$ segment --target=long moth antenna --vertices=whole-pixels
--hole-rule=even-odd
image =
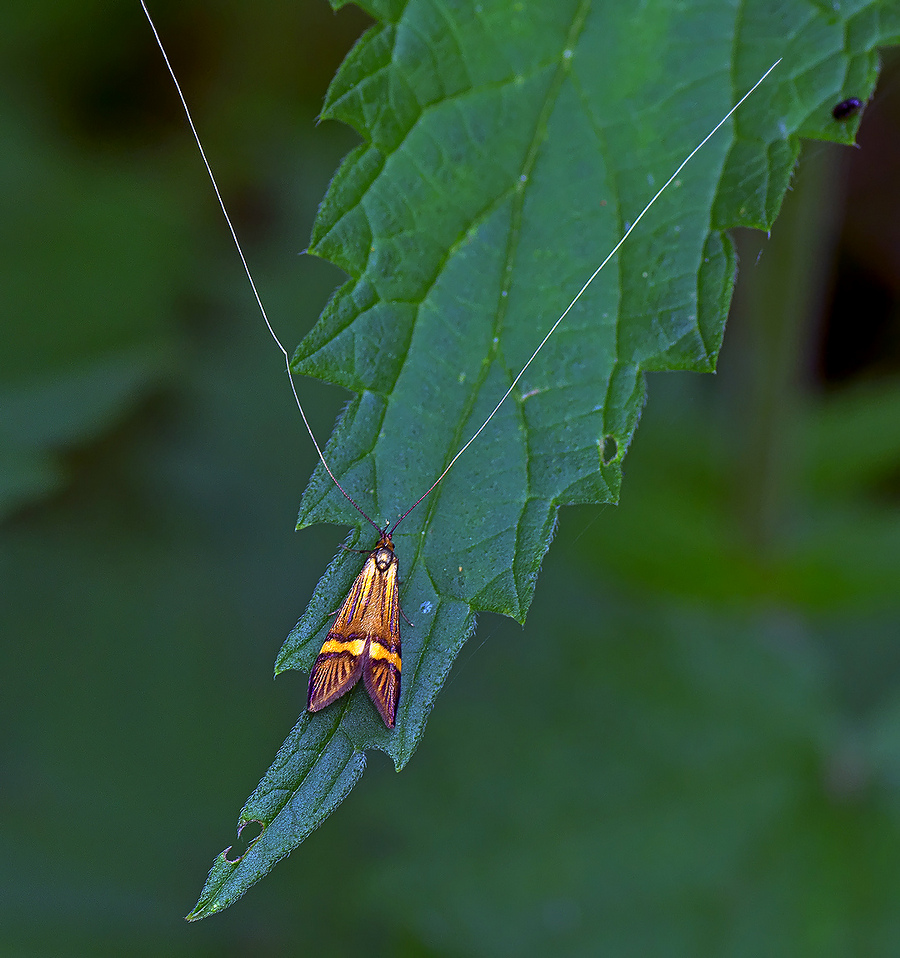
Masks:
[[[287,376],[297,407],[320,460],[327,473],[340,491],[359,513],[381,534],[382,530],[364,511],[342,486],[335,476],[326,460],[306,415],[299,397],[290,366],[290,356],[277,335],[270,321],[254,281],[236,231],[228,212],[190,111],[188,104],[160,36],[144,0],[139,0],[160,50],[170,76],[174,84],[184,112],[229,230],[257,304],[268,331],[284,358]]]
[[[478,437],[511,394],[521,378],[565,318],[607,264],[615,255],[645,215],[678,176],[687,164],[767,78],[784,58],[778,58],[685,158],[668,179],[647,204],[556,320],[484,422],[456,453],[435,481],[426,491],[390,528],[389,534],[437,487],[456,462]]]

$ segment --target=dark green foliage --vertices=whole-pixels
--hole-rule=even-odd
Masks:
[[[525,612],[553,513],[541,499],[481,564],[482,580],[451,582],[445,629],[423,620],[415,601],[448,549],[478,551],[487,500],[518,516],[501,471],[485,492],[473,491],[473,473],[520,451],[520,411],[544,395],[565,434],[569,401],[549,386],[598,374],[597,346],[578,351],[605,296],[634,304],[623,347],[639,348],[652,311],[681,289],[709,307],[700,339],[715,351],[732,262],[713,231],[708,270],[669,277],[683,197],[704,228],[775,212],[793,139],[753,166],[760,143],[736,120],[743,171],[734,194],[710,179],[727,145],[689,167],[624,272],[614,263],[570,330],[528,374],[549,390],[509,406],[493,440],[411,525],[400,558],[406,592],[409,723],[392,740],[361,693],[298,727],[244,814],[270,821],[263,840],[204,904],[224,903],[309,832],[370,761],[366,779],[330,821],[239,904],[212,922],[182,922],[210,851],[228,844],[237,800],[247,793],[304,704],[306,672],[287,669],[273,685],[267,667],[342,534],[323,524],[292,536],[290,520],[312,462],[275,353],[253,309],[138,7],[63,3],[10,11],[3,40],[4,151],[2,473],[4,503],[0,632],[5,638],[3,835],[0,951],[27,956],[295,954],[438,955],[897,955],[900,753],[898,351],[889,312],[855,283],[841,340],[827,311],[840,220],[850,219],[844,254],[889,290],[900,274],[882,237],[899,219],[889,77],[863,112],[860,151],[811,147],[789,198],[801,206],[785,245],[741,250],[742,312],[731,320],[718,376],[652,375],[640,430],[628,456],[621,505],[564,509],[523,628],[484,614],[442,690],[425,745],[400,777],[370,744],[405,760],[475,608]],[[345,10],[261,3],[212,10],[179,3],[163,25],[279,333],[297,342],[337,281],[321,262],[297,258],[328,176],[353,143],[343,123],[312,124],[325,80],[298,110],[296,76],[332,68],[361,29]],[[380,522],[410,502],[464,436],[414,430],[438,418],[424,396],[399,405],[408,362],[434,377],[421,337],[488,304],[494,322],[498,283],[484,291],[490,258],[423,265],[445,219],[423,211],[423,257],[401,250],[412,297],[381,302],[363,227],[327,252],[346,264],[370,324],[353,344],[320,328],[307,340],[334,380],[363,383],[330,450],[352,490]],[[736,94],[744,61],[697,96],[669,82],[672,106],[642,115],[632,95],[656,50],[648,45],[633,73],[617,60],[603,106],[640,134],[621,197],[561,183],[576,208],[558,207],[552,175],[528,181],[507,300],[522,296],[511,346],[504,319],[500,349],[528,351],[596,262],[595,223],[632,217],[665,174],[645,161],[703,133]],[[875,44],[897,40],[895,4],[791,5],[766,11],[763,52],[795,58],[748,119],[808,112],[800,132],[851,140],[860,121],[834,122],[833,103],[872,88]],[[279,662],[308,668],[324,624],[363,558],[339,553]],[[355,198],[381,159],[406,155],[401,123],[385,110],[369,116],[382,137],[356,172]],[[298,388],[324,437],[345,394],[307,379]],[[317,477],[304,517],[359,522]],[[528,481],[564,482],[554,455],[526,460]],[[617,427],[603,444],[610,472],[622,461],[630,429]],[[679,60],[690,71],[709,55],[698,23]],[[372,59],[410,51],[385,30],[370,35]],[[525,357],[513,354],[482,383],[475,405]],[[700,366],[683,337],[659,364]],[[379,249],[389,275],[405,237],[396,233]],[[654,38],[617,32],[623,60]],[[633,388],[642,378],[633,369],[617,382],[623,416]],[[588,417],[582,454],[600,458],[597,425]],[[528,74],[522,48],[495,62]],[[260,829],[251,822],[229,854],[239,856]],[[301,735],[326,749],[311,757],[291,747]],[[580,210],[586,241],[567,248]],[[489,31],[498,55],[510,17]],[[822,369],[825,343],[842,376]],[[355,208],[344,196],[323,221]],[[409,119],[400,87],[388,101]],[[576,131],[561,130],[579,164]],[[569,486],[560,502],[598,489]]]

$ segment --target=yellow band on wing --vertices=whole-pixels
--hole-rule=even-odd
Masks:
[[[370,646],[369,653],[370,659],[377,660],[383,660],[394,666],[398,672],[401,671],[401,656],[386,648],[376,641],[373,641]]]
[[[365,646],[365,640],[361,638],[347,641],[341,641],[328,638],[325,642],[322,647],[319,654],[347,652],[355,656],[359,656],[363,653]]]

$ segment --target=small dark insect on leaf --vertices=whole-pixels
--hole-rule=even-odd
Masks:
[[[835,120],[842,121],[850,119],[860,111],[862,104],[861,100],[855,97],[851,97],[842,101],[834,106],[832,110],[832,115]]]

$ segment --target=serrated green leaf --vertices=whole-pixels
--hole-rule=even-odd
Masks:
[[[415,627],[403,627],[403,685],[396,731],[387,732],[362,690],[299,723],[240,818],[261,822],[263,834],[238,863],[218,858],[192,919],[223,909],[316,827],[362,773],[364,749],[379,747],[401,768],[413,752],[438,692],[479,611],[497,611],[524,620],[561,504],[616,502],[623,460],[642,410],[646,370],[714,370],[735,274],[735,255],[725,230],[741,225],[769,228],[788,185],[803,135],[850,143],[858,121],[836,124],[830,108],[845,96],[869,97],[877,75],[876,45],[900,37],[900,12],[889,4],[860,2],[837,10],[757,1],[717,7],[654,2],[641,8],[574,0],[455,2],[370,0],[360,5],[379,20],[350,53],[331,86],[323,115],[352,125],[365,141],[343,162],[320,209],[310,250],[340,265],[350,276],[296,352],[292,368],[355,391],[326,448],[328,463],[346,490],[379,525],[395,520],[427,489],[489,413],[559,314],[678,163],[779,56],[780,68],[688,167],[570,314],[478,440],[395,535],[405,609]],[[344,551],[335,558],[279,656],[276,669],[309,669],[332,619],[361,565],[360,557]],[[359,527],[361,520],[320,467],[304,493],[297,525],[330,522]],[[375,535],[365,524],[350,544],[372,549]]]
[[[210,872],[200,900],[187,918],[193,920],[205,917],[227,906],[320,824],[343,799],[361,776],[365,766],[365,754],[354,747],[350,738],[340,726],[347,705],[343,704],[325,716],[325,722],[311,721],[309,714],[304,714],[280,750],[268,772],[241,811],[241,832],[247,824],[258,823],[264,830],[242,855],[231,856],[231,848],[225,849],[217,858]]]

